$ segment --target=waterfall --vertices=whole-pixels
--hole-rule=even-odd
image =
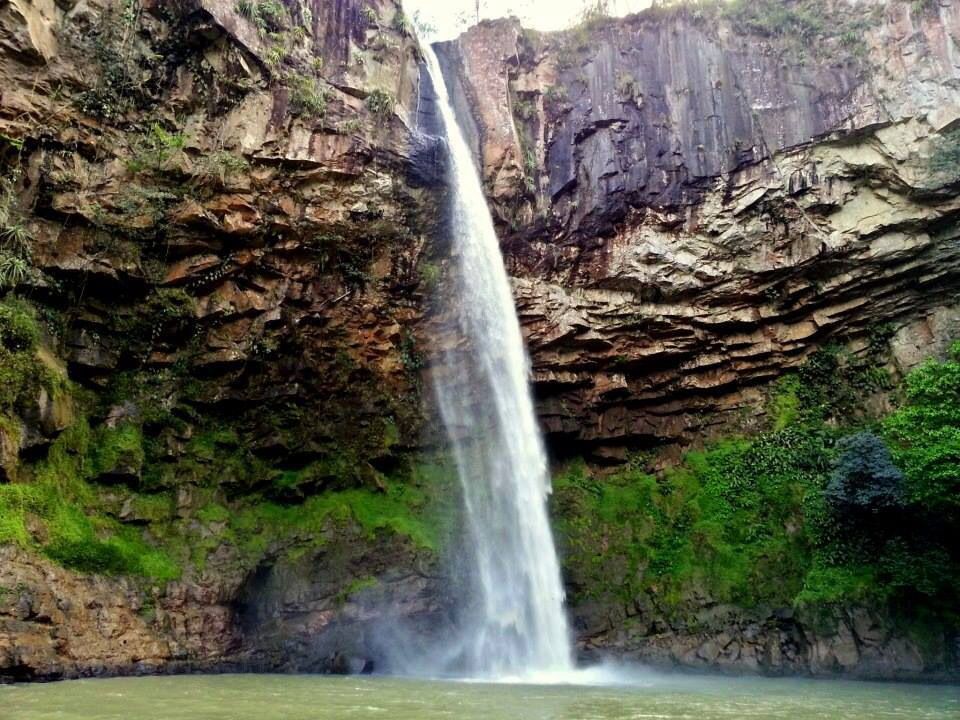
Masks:
[[[489,677],[531,676],[569,671],[572,663],[569,632],[563,607],[564,595],[546,504],[551,487],[548,466],[528,384],[529,364],[500,247],[473,158],[459,125],[433,48],[424,48],[449,151],[451,274],[446,295],[441,299],[442,311],[451,319],[457,343],[445,350],[434,371],[434,390],[454,455],[462,487],[476,588],[475,613],[465,621],[464,658],[469,673]]]

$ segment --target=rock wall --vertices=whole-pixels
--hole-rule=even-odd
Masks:
[[[591,453],[596,460],[620,462],[628,449],[694,442],[731,426],[751,427],[766,384],[830,341],[862,351],[871,328],[892,324],[902,368],[917,362],[915,337],[956,335],[958,267],[957,219],[960,202],[955,174],[933,171],[931,165],[960,120],[956,58],[960,3],[943,1],[925,9],[893,1],[825,4],[823,26],[809,31],[769,28],[760,3],[737,14],[713,6],[655,10],[618,21],[595,20],[574,31],[546,35],[525,31],[510,20],[483,24],[440,48],[461,108],[471,107],[478,160],[499,225],[532,358],[541,416],[557,452]]]
[[[342,671],[384,656],[362,630],[383,618],[441,629],[445,592],[434,578],[438,554],[371,511],[358,521],[364,502],[379,508],[405,486],[411,452],[421,446],[419,322],[429,288],[423,280],[438,204],[436,148],[416,132],[421,50],[393,0],[291,0],[281,3],[186,0],[174,3],[130,0],[0,1],[0,152],[9,219],[29,241],[26,275],[0,285],[28,302],[42,333],[35,356],[11,345],[9,356],[52,368],[26,399],[0,403],[1,490],[0,677],[23,679],[227,666]],[[125,536],[159,549],[178,567],[175,582],[149,576],[117,579],[73,573],[42,557],[64,547],[63,513],[80,513],[81,530],[102,552]],[[70,490],[25,511],[19,498],[46,483],[51,471]],[[80,544],[64,562],[83,570],[117,562],[116,553],[94,556]],[[106,453],[100,438],[128,438]],[[243,529],[235,524],[245,509],[253,519]],[[297,576],[295,588],[272,579]],[[3,242],[3,260],[17,251]]]
[[[277,4],[226,0],[0,0],[0,166],[3,170],[4,258],[30,262],[21,277],[0,280],[0,356],[31,382],[0,400],[0,681],[222,668],[340,672],[365,672],[450,631],[454,584],[438,557],[451,515],[448,467],[422,467],[425,300],[442,273],[440,149],[416,128],[435,132],[416,42],[394,0],[287,0]],[[957,2],[921,10],[907,2],[829,4],[830,29],[796,41],[753,20],[705,8],[662,11],[543,36],[506,21],[482,24],[439,52],[490,193],[531,351],[540,413],[554,452],[618,464],[635,448],[681,448],[729,428],[762,428],[765,386],[829,341],[866,353],[874,333],[893,336],[895,373],[916,365],[958,335],[960,182],[934,162],[958,128]],[[840,612],[827,629],[779,610],[746,611],[691,597],[684,623],[646,602],[573,608],[583,656],[608,652],[666,665],[878,677],[940,677],[885,619],[855,607]],[[12,320],[38,326],[36,341],[3,334]],[[5,239],[13,228],[29,240],[29,258]],[[160,557],[160,569],[130,562],[134,556]]]

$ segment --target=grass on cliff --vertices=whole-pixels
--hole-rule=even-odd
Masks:
[[[856,398],[888,381],[870,363],[842,362],[835,351],[816,353],[797,375],[782,380],[771,401],[772,430],[758,437],[723,440],[686,455],[682,464],[655,476],[634,465],[606,478],[593,477],[582,464],[573,464],[555,479],[554,514],[566,572],[580,598],[614,597],[627,604],[646,593],[666,608],[681,608],[699,594],[743,606],[795,606],[812,610],[855,602],[955,621],[960,588],[960,496],[960,347],[957,343],[949,360],[930,362],[912,372],[906,380],[902,406],[878,423],[855,413]]]
[[[51,445],[47,458],[32,469],[34,474],[31,481],[0,485],[0,544],[14,544],[27,548],[34,548],[66,567],[82,571],[143,576],[159,581],[175,579],[181,575],[180,567],[168,553],[144,540],[142,530],[125,525],[101,512],[96,488],[88,482],[91,472],[90,456],[95,454],[93,434],[85,420],[80,419]]]
[[[422,462],[397,472],[393,478],[380,478],[380,487],[376,489],[357,487],[316,492],[300,502],[285,503],[262,496],[249,496],[228,502],[212,488],[206,493],[207,501],[192,517],[203,528],[199,538],[190,529],[193,523],[167,526],[162,532],[165,545],[181,549],[200,570],[207,566],[209,555],[225,544],[236,549],[241,565],[254,566],[267,552],[294,555],[313,549],[335,545],[356,531],[371,541],[381,532],[406,539],[416,547],[434,553],[439,552],[453,531],[453,495],[450,491],[450,468],[440,462]]]
[[[65,566],[84,571],[140,575],[160,580],[179,577],[179,568],[167,554],[146,542],[139,530],[122,524],[100,512],[97,492],[88,481],[100,473],[114,469],[121,455],[135,455],[142,445],[138,430],[131,425],[92,432],[85,419],[80,417],[53,442],[43,460],[18,470],[17,482],[0,485],[0,544],[12,544],[37,549]],[[9,296],[0,302],[0,419],[6,431],[19,433],[19,423],[12,418],[36,405],[39,392],[45,389],[51,399],[70,391],[67,380],[42,360],[40,353],[40,329],[36,313],[28,303]]]
[[[38,357],[40,332],[36,313],[28,303],[9,295],[0,301],[0,416],[9,415],[26,409],[35,403],[40,390],[45,390],[51,395],[61,392],[63,380]]]

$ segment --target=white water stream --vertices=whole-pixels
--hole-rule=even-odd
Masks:
[[[571,648],[558,561],[545,505],[551,488],[548,466],[528,383],[529,365],[500,248],[476,166],[454,112],[433,48],[424,46],[449,149],[451,279],[442,310],[454,319],[458,345],[446,352],[434,375],[435,390],[462,484],[476,583],[476,612],[465,621],[464,660],[470,675],[502,679],[545,678],[567,674],[572,668]]]

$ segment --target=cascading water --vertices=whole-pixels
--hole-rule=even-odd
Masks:
[[[449,151],[451,269],[450,292],[441,309],[454,321],[459,345],[446,351],[434,374],[436,396],[455,457],[463,491],[478,594],[475,617],[467,619],[464,659],[469,673],[491,677],[525,677],[564,673],[572,668],[571,651],[558,561],[545,506],[551,488],[547,463],[528,384],[529,365],[497,236],[472,156],[457,121],[435,53],[428,45],[425,50]]]

